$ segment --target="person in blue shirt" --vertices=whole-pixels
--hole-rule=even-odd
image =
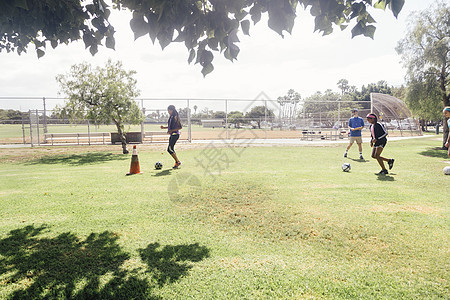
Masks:
[[[358,157],[362,160],[364,159],[362,155],[362,139],[361,132],[364,127],[364,120],[358,116],[358,109],[354,108],[356,109],[352,109],[353,117],[349,119],[348,125],[350,130],[349,144],[346,149],[344,156],[346,158],[349,150],[352,146],[355,141],[358,145],[360,157]]]

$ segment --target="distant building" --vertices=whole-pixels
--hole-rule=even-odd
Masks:
[[[202,126],[205,128],[224,128],[225,126],[225,120],[223,119],[210,119],[206,120],[201,120]]]

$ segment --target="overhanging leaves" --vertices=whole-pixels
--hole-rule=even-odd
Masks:
[[[148,34],[153,43],[157,40],[163,49],[173,42],[183,42],[190,54],[188,61],[194,60],[192,49],[196,52],[204,50],[221,51],[226,58],[232,60],[236,59],[239,52],[238,41],[236,34],[239,27],[246,36],[250,33],[250,19],[255,24],[261,20],[262,14],[268,13],[268,26],[282,36],[286,32],[291,33],[294,25],[297,5],[300,4],[315,17],[315,29],[325,35],[333,32],[333,26],[339,26],[342,30],[355,18],[357,23],[352,30],[352,36],[363,35],[373,38],[375,27],[367,25],[376,22],[366,9],[372,6],[383,9],[389,7],[397,18],[405,0],[380,0],[373,4],[367,0],[360,1],[348,0],[234,0],[230,1],[154,0],[112,0],[114,9],[127,9],[133,13],[130,24],[135,39]],[[103,0],[82,1],[76,0],[10,0],[0,2],[0,51],[15,51],[19,54],[24,51],[30,43],[43,43],[38,49],[45,52],[45,43],[50,42],[53,48],[82,38],[87,49],[94,55],[98,50],[98,45],[105,45],[111,49],[115,48],[114,30],[109,22],[110,10]],[[177,34],[175,41],[173,38],[175,30]],[[42,52],[38,52],[37,56],[42,56]]]

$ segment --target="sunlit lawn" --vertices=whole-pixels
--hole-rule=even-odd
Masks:
[[[366,161],[358,161],[356,147],[352,148],[348,160],[343,159],[343,145],[323,147],[267,147],[190,149],[178,152],[183,164],[181,170],[171,171],[172,159],[159,151],[147,149],[138,152],[143,175],[125,176],[130,167],[130,156],[122,156],[118,147],[109,152],[92,152],[93,148],[55,155],[57,148],[26,149],[19,158],[2,151],[0,163],[0,298],[84,298],[187,299],[359,298],[411,299],[449,298],[449,213],[448,190],[450,176],[444,176],[442,170],[450,161],[443,150],[434,149],[440,142],[433,137],[389,143],[384,152],[397,160],[389,176],[379,177],[373,174],[380,170],[375,161],[369,158],[369,148],[365,144]],[[351,162],[351,173],[343,173],[340,168],[343,162]],[[152,166],[159,159],[165,164],[162,171],[153,170]]]

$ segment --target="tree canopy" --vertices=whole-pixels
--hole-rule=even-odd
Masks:
[[[397,48],[397,52],[401,55],[405,66],[407,70],[407,74],[406,78],[409,85],[427,85],[431,93],[433,85],[438,89],[437,93],[444,107],[450,105],[450,92],[449,88],[450,84],[450,6],[443,2],[439,1],[433,6],[426,10],[412,15],[410,27],[405,38],[400,41]],[[411,99],[415,94],[408,93],[406,98],[410,101],[420,101],[420,99]]]
[[[22,120],[22,114],[19,110],[7,109],[0,109],[0,121],[20,120]]]
[[[132,76],[137,72],[124,70],[121,62],[114,62],[108,60],[107,65],[103,68],[98,67],[94,69],[87,62],[72,66],[69,74],[63,74],[56,76],[61,88],[61,92],[68,96],[68,99],[63,107],[57,109],[72,118],[86,119],[91,120],[98,124],[108,124],[113,123],[116,125],[122,144],[124,154],[128,153],[126,146],[126,141],[124,133],[124,124],[139,124],[143,119],[143,115],[136,103],[133,99],[139,96],[139,91],[136,87],[136,81]]]
[[[438,116],[442,114],[442,107],[450,105],[450,6],[444,2],[438,1],[436,4],[421,12],[416,13],[411,16],[411,24],[405,37],[398,44],[397,51],[402,57],[405,66],[407,70],[406,79],[407,83],[406,102],[413,112],[420,117],[426,120],[434,119]],[[446,122],[444,122],[444,144],[449,131]]]
[[[372,7],[383,9],[389,8],[396,18],[403,6],[405,0],[379,0],[375,2],[371,0],[233,0],[227,1],[215,0],[112,0],[112,9],[128,9],[133,13],[130,25],[136,39],[147,34],[153,42],[158,41],[163,49],[173,42],[183,42],[189,52],[188,63],[194,61],[202,66],[204,76],[214,70],[212,62],[214,58],[213,51],[220,51],[228,59],[232,61],[236,59],[240,50],[238,46],[238,31],[242,31],[244,35],[250,35],[251,20],[254,25],[261,20],[262,14],[268,14],[268,26],[280,35],[292,32],[296,15],[296,9],[299,4],[315,18],[315,30],[325,35],[332,33],[335,26],[343,30],[354,20],[356,22],[351,31],[352,37],[362,35],[373,38],[375,30],[375,20],[368,11]],[[48,44],[55,48],[59,45],[82,39],[93,56],[101,45],[115,49],[114,26],[109,22],[110,8],[104,0],[83,1],[79,0],[7,0],[0,2],[0,50],[24,52],[30,44],[34,45],[38,57],[42,57]]]
[[[281,96],[277,98],[277,103],[279,104],[280,110],[280,116],[279,116],[282,121],[280,122],[287,122],[291,124],[297,115],[298,111],[297,113],[298,106],[301,101],[301,95],[293,89],[289,89],[286,95],[285,96]]]
[[[252,107],[250,111],[246,113],[245,117],[249,119],[252,119],[257,122],[259,130],[261,127],[261,121],[265,118],[263,117],[267,117],[271,118],[275,116],[273,110],[269,109],[268,109],[263,105],[259,106],[256,106]]]

